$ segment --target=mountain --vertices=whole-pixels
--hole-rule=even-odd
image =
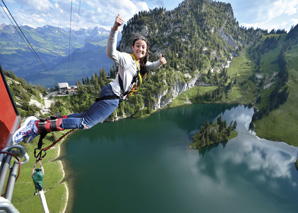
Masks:
[[[183,70],[183,72],[192,72],[197,69],[201,71],[211,69],[217,70],[220,69],[246,46],[259,39],[261,35],[261,30],[246,29],[241,27],[234,17],[231,5],[229,4],[207,0],[184,0],[175,10],[167,11],[163,8],[140,12],[133,17],[123,29],[122,38],[120,45],[120,50],[129,52],[132,39],[138,35],[142,35],[149,39],[151,54],[157,56],[161,53],[165,54],[169,60],[170,66],[176,68],[179,66],[179,70]]]
[[[133,38],[139,35],[145,36],[148,40],[150,44],[150,61],[156,60],[161,52],[167,59],[168,63],[162,67],[162,71],[157,72],[148,79],[148,84],[154,84],[156,89],[150,91],[156,99],[154,102],[154,109],[162,108],[168,105],[181,93],[201,83],[206,83],[205,76],[208,72],[215,74],[220,73],[228,67],[233,57],[237,56],[248,46],[260,40],[263,32],[262,30],[247,29],[239,26],[239,24],[234,17],[231,4],[206,0],[184,0],[175,10],[168,11],[163,8],[140,12],[133,17],[123,28],[122,37],[119,47],[120,51],[129,51]],[[157,81],[160,85],[155,85]]]
[[[39,27],[35,29],[28,26],[24,26],[20,27],[22,31],[36,52],[38,56],[37,58],[35,54],[28,46],[21,34],[14,26],[1,24],[0,27],[0,37],[1,45],[0,62],[3,68],[13,71],[18,77],[22,77],[28,82],[34,84],[41,84],[45,86],[52,86],[56,83],[62,80],[73,84],[83,77],[87,77],[103,68],[108,72],[110,68],[113,64],[111,60],[106,57],[105,48],[109,31],[102,28],[72,30],[70,36],[69,29],[64,29],[47,25],[43,27]],[[39,61],[39,57],[42,63]]]

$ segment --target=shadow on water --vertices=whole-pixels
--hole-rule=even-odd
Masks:
[[[207,153],[213,149],[216,148],[221,145],[223,148],[223,150],[226,146],[228,142],[229,141],[225,141],[223,142],[217,143],[209,145],[206,147],[202,149],[198,150],[200,155],[203,157],[204,157],[206,153]]]

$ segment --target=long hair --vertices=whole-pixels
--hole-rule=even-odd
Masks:
[[[140,59],[140,73],[144,79],[147,75],[147,71],[148,72],[146,68],[146,64],[148,60],[149,56],[149,44],[148,40],[141,36],[137,36],[133,41],[132,47],[133,46],[134,46],[136,41],[138,40],[142,40],[145,41],[147,46],[145,56],[141,58]]]

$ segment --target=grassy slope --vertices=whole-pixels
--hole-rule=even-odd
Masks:
[[[246,104],[254,102],[254,97],[252,94],[256,87],[253,83],[249,82],[240,87],[239,85],[233,87],[231,91],[229,91],[228,97],[224,97],[223,100],[218,100],[218,102],[239,103]],[[228,71],[228,73],[232,80],[236,78],[238,82],[246,81],[249,77],[253,66],[253,63],[243,54],[238,57],[234,58]],[[171,103],[170,107],[180,106],[186,103],[187,98],[193,102],[199,92],[200,96],[203,96],[207,92],[217,89],[217,86],[205,86],[207,87],[199,86],[195,86],[195,87],[182,93]]]
[[[14,205],[20,212],[25,213],[35,213],[43,212],[43,208],[40,200],[39,195],[35,196],[33,194],[35,190],[34,184],[32,180],[31,174],[35,159],[33,154],[34,150],[37,146],[39,136],[32,141],[34,142],[27,144],[22,144],[25,148],[30,157],[29,163],[22,165],[21,171],[21,175],[16,183],[12,201]],[[65,206],[66,200],[66,190],[65,186],[61,183],[63,175],[59,161],[57,159],[58,149],[59,143],[53,148],[49,149],[46,156],[42,161],[43,166],[45,170],[44,183],[44,191],[48,206],[50,212],[62,212]],[[48,137],[43,140],[45,144],[43,146],[44,148],[52,143],[53,138],[51,132]],[[35,168],[39,168],[39,165]]]
[[[290,93],[287,102],[279,107],[278,109],[272,111],[269,115],[264,117],[256,122],[256,132],[259,137],[275,141],[284,141],[291,145],[298,146],[298,142],[296,139],[298,136],[297,128],[298,130],[298,93],[295,91],[298,91],[298,45],[295,45],[286,55],[288,62],[289,79],[288,84]],[[232,88],[228,95],[229,96],[217,101],[219,102],[238,103],[244,104],[255,103],[255,91],[257,87],[254,83],[248,80],[254,68],[254,63],[248,59],[248,58],[244,53],[239,56],[234,58],[228,71],[228,73],[232,80],[237,78],[238,84]],[[261,61],[261,72],[269,76],[278,71],[276,61],[281,47],[278,48],[263,55]],[[181,94],[171,103],[170,107],[173,107],[185,104],[187,99],[193,100],[199,91],[200,95],[202,95],[206,92],[214,89],[217,87],[199,87],[197,86]],[[262,98],[262,102],[255,107],[262,107],[268,100],[268,98],[274,86],[260,91]],[[241,85],[239,83],[243,81],[247,81],[245,84]]]
[[[240,57],[235,57],[231,63],[231,65],[229,69],[228,70],[228,74],[231,78],[233,82],[236,78],[238,83],[237,83],[228,94],[228,97],[226,97],[221,101],[232,103],[236,103],[247,104],[252,103],[255,101],[254,92],[256,88],[255,84],[250,81],[246,81],[249,80],[248,79],[251,75],[252,70],[254,66],[254,64],[248,59],[244,53],[239,56]],[[242,85],[238,84],[241,82],[248,82]]]
[[[298,146],[298,140],[297,142],[298,134],[297,130],[298,128],[298,92],[297,94],[298,88],[298,45],[296,45],[291,50],[287,52],[286,56],[288,63],[289,81],[288,79],[289,96],[287,102],[271,112],[268,116],[264,116],[262,120],[256,122],[256,131],[257,135],[264,138],[268,138],[272,140],[279,141],[283,141],[295,146]]]

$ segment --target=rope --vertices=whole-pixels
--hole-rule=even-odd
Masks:
[[[52,143],[52,144],[47,147],[43,149],[40,149],[39,147],[34,150],[34,155],[36,159],[36,161],[42,160],[46,155],[46,151],[52,147],[57,143],[60,141],[69,134],[75,130],[76,129],[73,129],[63,135],[57,140]],[[40,151],[36,156],[36,150],[39,149]],[[41,153],[44,152],[44,154]]]
[[[46,151],[52,147],[61,140],[69,134],[75,130],[76,129],[73,129],[71,130],[60,137],[59,139],[54,142],[52,143],[54,144],[52,144],[42,150]]]

